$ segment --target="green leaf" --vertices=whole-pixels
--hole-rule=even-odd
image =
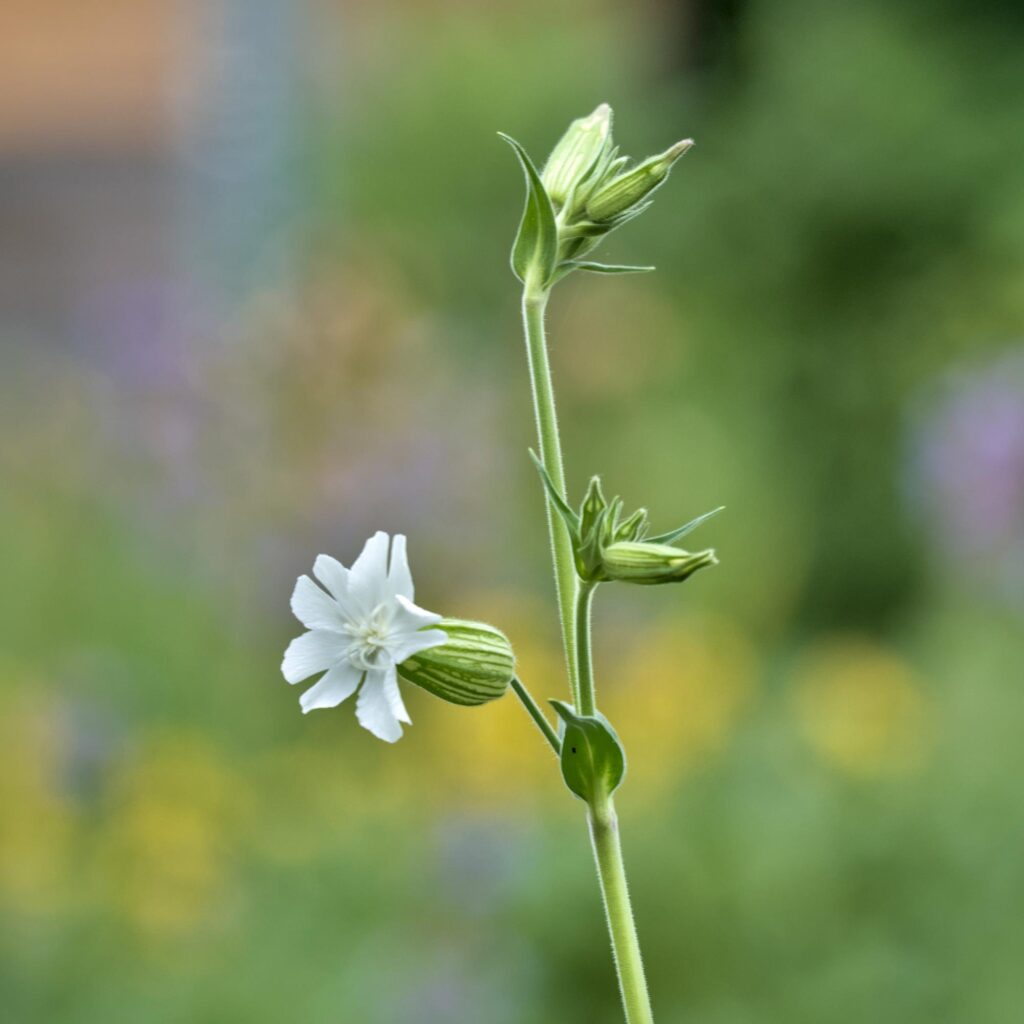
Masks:
[[[555,270],[557,260],[558,234],[552,204],[533,162],[520,144],[505,133],[498,133],[514,150],[524,171],[527,192],[523,213],[511,256],[511,264],[514,274],[524,283],[532,266],[540,270],[541,285],[547,285]]]
[[[655,270],[655,266],[609,265],[596,262],[580,261],[564,261],[558,268],[567,267],[572,270],[580,270],[588,272],[603,274],[622,274],[651,272]]]
[[[563,734],[560,758],[563,778],[571,792],[589,804],[610,796],[622,782],[626,771],[626,755],[614,729],[600,712],[587,716],[577,715],[573,707],[559,700],[551,700],[550,703],[563,722]]]
[[[687,534],[724,509],[723,505],[694,519],[677,529],[655,537],[646,538],[646,543],[653,544],[662,544],[669,545]]]
[[[567,503],[556,487],[543,463],[533,450],[529,449],[530,456],[538,470],[548,496],[551,501],[564,520],[573,538],[579,534],[580,521],[578,516]]]

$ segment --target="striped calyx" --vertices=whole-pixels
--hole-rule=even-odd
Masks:
[[[659,584],[682,581],[701,568],[718,564],[714,551],[710,549],[693,553],[665,544],[645,542],[618,542],[606,547],[602,553],[602,566],[606,579],[638,584]]]
[[[507,637],[500,631],[485,623],[455,619],[443,619],[435,626],[448,634],[448,642],[419,652],[400,664],[397,669],[402,677],[442,699],[455,704],[467,706],[478,705],[501,697],[509,686],[514,674],[514,655]]]
[[[693,146],[693,140],[687,139],[677,143],[661,154],[649,158],[633,168],[625,171],[600,186],[586,202],[586,214],[591,221],[599,223],[611,221],[623,215],[646,200],[648,196],[666,180],[674,163]]]

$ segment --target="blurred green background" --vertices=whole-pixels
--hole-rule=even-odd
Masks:
[[[303,717],[277,666],[297,627],[287,608],[292,584],[322,550],[349,562],[373,529],[407,532],[422,604],[504,627],[538,696],[563,696],[539,484],[526,456],[533,429],[508,251],[521,205],[521,174],[495,131],[511,132],[540,160],[570,119],[610,101],[624,150],[641,157],[687,135],[697,139],[650,214],[612,236],[604,258],[659,266],[646,278],[570,278],[551,304],[552,354],[573,492],[595,471],[663,529],[721,503],[728,511],[700,531],[722,564],[679,588],[604,588],[598,600],[597,668],[602,703],[629,747],[632,765],[618,804],[657,1019],[690,1024],[1006,1024],[1020,1019],[1024,949],[1024,639],[1024,22],[1019,5],[995,0],[837,4],[790,0],[689,0],[683,3],[541,3],[7,0],[0,11],[0,1012],[12,1022],[611,1023],[621,1019],[580,806],[562,789],[552,759],[513,700],[469,711],[408,693],[414,725],[394,748],[360,730],[349,708]]]

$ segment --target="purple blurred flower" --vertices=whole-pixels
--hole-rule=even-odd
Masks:
[[[960,573],[968,569],[977,578],[988,579],[1024,599],[1024,351],[1015,351],[984,368],[951,374],[927,403],[911,434],[910,501],[936,546],[942,562]]]

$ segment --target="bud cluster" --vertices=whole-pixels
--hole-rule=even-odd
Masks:
[[[560,263],[576,260],[593,249],[606,234],[642,213],[650,204],[650,195],[666,180],[673,164],[694,145],[691,139],[680,141],[665,151],[628,168],[629,158],[620,154],[612,139],[612,109],[606,104],[601,104],[589,115],[574,121],[552,151],[541,174],[541,181],[554,207],[558,229]]]
[[[572,509],[557,490],[542,463],[534,457],[549,497],[569,531],[577,574],[586,582],[618,581],[646,585],[680,582],[702,568],[718,563],[712,548],[692,553],[671,545],[721,509],[716,509],[693,520],[678,529],[650,538],[646,536],[649,524],[647,510],[642,508],[623,518],[623,500],[617,496],[609,502],[603,494],[599,477],[593,477],[578,511]]]

